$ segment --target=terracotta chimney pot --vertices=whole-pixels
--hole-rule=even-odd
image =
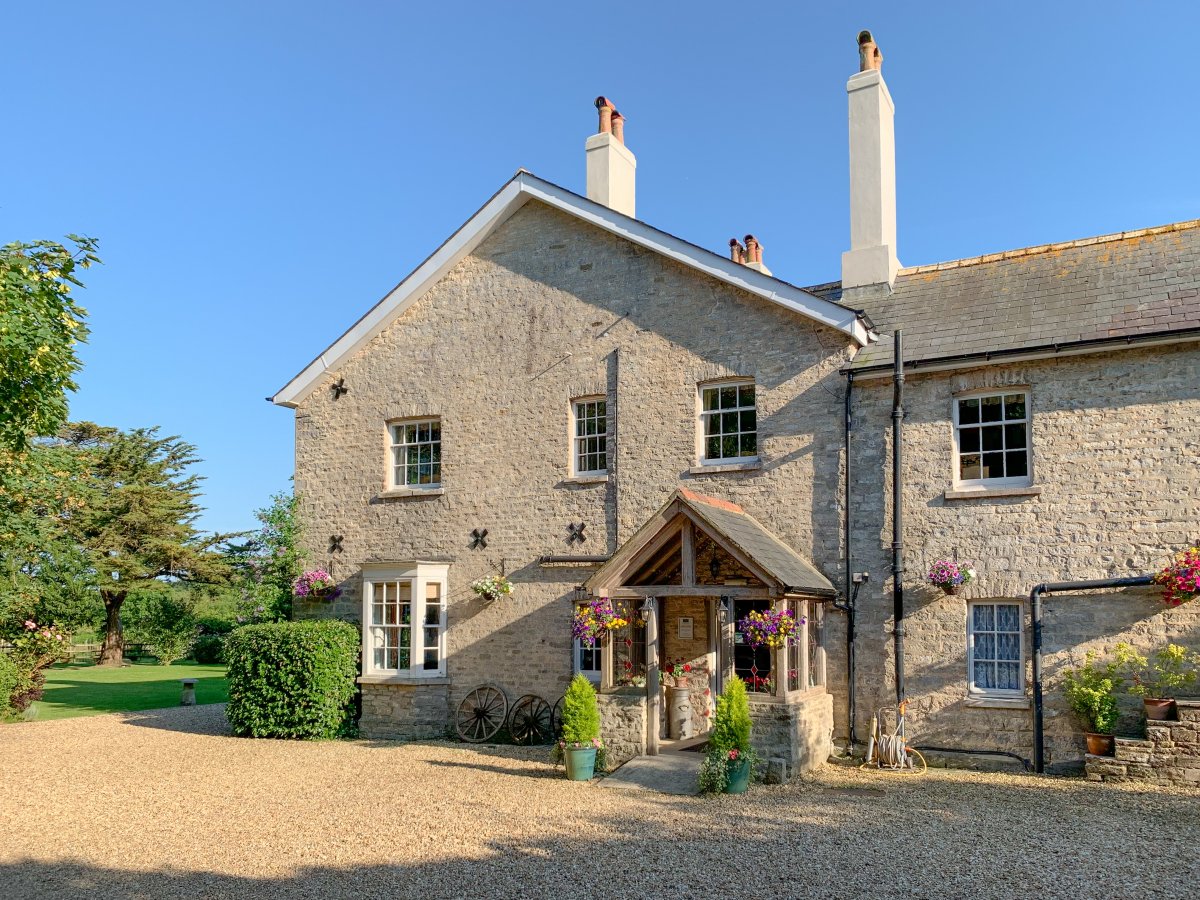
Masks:
[[[746,250],[736,238],[731,238],[729,242],[731,260],[740,264],[745,264],[746,260],[745,256]]]
[[[619,112],[614,109],[611,115],[611,129],[613,136],[619,143],[624,144],[624,136],[623,132],[624,118]]]
[[[596,98],[595,105],[599,113],[599,133],[612,133],[612,118],[615,108],[611,102],[606,98],[602,96]]]
[[[881,51],[875,43],[873,37],[869,31],[864,30],[859,34],[858,39],[860,58],[860,71],[881,70],[883,58]]]

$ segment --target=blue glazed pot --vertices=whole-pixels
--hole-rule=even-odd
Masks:
[[[588,781],[593,778],[597,751],[595,747],[575,749],[565,748],[564,755],[566,772],[568,780],[583,781]]]
[[[750,760],[744,757],[734,761],[730,762],[727,769],[727,778],[725,793],[738,794],[746,792],[748,788],[751,771]]]

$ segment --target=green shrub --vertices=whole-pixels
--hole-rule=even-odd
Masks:
[[[1200,662],[1200,653],[1192,653],[1184,646],[1170,643],[1152,653],[1152,661],[1140,654],[1127,643],[1121,642],[1115,646],[1118,665],[1131,676],[1132,683],[1129,692],[1135,696],[1152,699],[1163,699],[1174,698],[1181,694],[1189,694],[1197,681]]]
[[[196,638],[192,648],[191,657],[196,663],[205,664],[213,664],[222,662],[224,653],[224,639],[218,634],[202,634]]]
[[[332,620],[257,624],[237,629],[225,639],[229,701],[225,712],[235,734],[242,736],[309,739],[334,737],[346,733],[352,725],[351,711],[356,689],[360,635],[356,625]]]
[[[191,647],[197,632],[194,614],[195,602],[186,591],[176,588],[134,594],[126,601],[123,613],[126,642],[145,645],[161,665],[166,665],[185,656]]]
[[[744,682],[739,678],[735,677],[726,682],[721,695],[717,699],[712,732],[708,742],[708,748],[699,773],[700,789],[705,793],[719,793],[725,790],[731,766],[748,760],[752,770],[758,758],[750,742],[752,723],[749,712],[748,698]]]
[[[1120,716],[1117,695],[1123,684],[1118,663],[1114,662],[1101,666],[1095,665],[1096,651],[1088,651],[1084,665],[1064,672],[1064,694],[1072,711],[1078,716],[1086,731],[1102,734],[1113,734]]]
[[[0,722],[10,714],[10,700],[21,679],[21,674],[16,663],[8,653],[0,652]]]
[[[227,616],[213,613],[196,616],[195,623],[201,636],[210,635],[223,636],[229,634],[237,627],[237,623],[232,613]]]
[[[589,743],[600,737],[600,719],[595,690],[591,682],[582,674],[575,674],[563,698],[562,721],[562,740],[571,743]]]

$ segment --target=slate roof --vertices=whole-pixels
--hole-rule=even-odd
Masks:
[[[906,360],[932,361],[946,358],[1154,334],[1200,328],[1200,219],[1165,226],[1028,248],[938,264],[900,269],[892,296],[861,301],[880,332],[890,334],[898,327],[903,328]],[[892,364],[892,341],[886,337],[858,353],[850,367],[855,370]],[[808,292],[834,302],[842,302],[839,282],[807,287]]]
[[[812,564],[768,530],[738,505],[684,489],[678,489],[677,496],[706,524],[791,592],[820,596],[834,596],[836,592],[832,584]]]

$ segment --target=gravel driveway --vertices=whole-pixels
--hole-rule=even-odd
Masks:
[[[872,774],[830,765],[812,782],[713,800],[597,789],[566,781],[545,762],[544,751],[437,744],[307,743],[228,738],[221,706],[0,726],[0,895],[4,898],[197,898],[250,896],[266,898],[615,897],[966,897],[973,898],[1125,896],[1178,898],[1193,892],[1199,877],[1200,793],[1098,785],[1072,780],[932,771],[925,778]]]

